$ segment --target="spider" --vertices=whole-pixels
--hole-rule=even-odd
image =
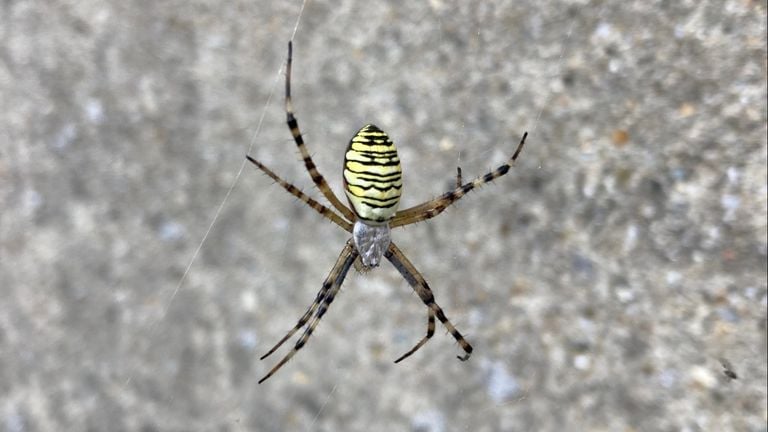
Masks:
[[[285,84],[285,106],[288,126],[308,172],[315,185],[336,211],[320,203],[280,177],[262,163],[247,155],[247,159],[291,194],[346,231],[352,234],[312,303],[296,324],[276,345],[260,358],[262,360],[271,355],[300,329],[307,327],[292,349],[260,380],[259,385],[272,376],[304,346],[337,294],[348,272],[353,265],[359,271],[365,272],[379,266],[383,256],[397,269],[427,307],[427,333],[415,346],[394,361],[398,363],[413,354],[433,336],[435,329],[435,316],[443,324],[459,344],[465,354],[458,359],[466,362],[474,349],[448,319],[442,309],[435,301],[432,291],[424,278],[389,237],[391,228],[400,227],[427,220],[436,216],[469,192],[506,174],[522,150],[527,136],[527,131],[522,137],[512,157],[496,169],[467,183],[462,183],[461,168],[457,169],[456,187],[432,200],[403,210],[398,210],[402,187],[402,173],[396,147],[387,134],[373,124],[364,125],[352,138],[345,153],[343,177],[344,190],[350,204],[349,208],[339,200],[318,170],[306,148],[292,106],[291,95],[292,43],[289,40]]]

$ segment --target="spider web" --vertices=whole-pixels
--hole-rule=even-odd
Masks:
[[[247,162],[244,158],[240,166],[225,195],[218,207],[211,221],[178,282],[167,301],[165,309],[162,315],[161,320],[166,316],[173,300],[177,296],[202,248],[220,217],[221,213],[232,194],[240,179]],[[271,86],[271,90],[265,103],[263,108],[255,130],[250,140],[246,154],[250,154],[256,141],[260,134],[265,116],[274,96],[276,85],[282,74],[284,67],[282,64],[274,76]],[[306,5],[309,0],[303,0],[301,7],[297,15],[296,21],[291,36],[291,41],[295,37]]]

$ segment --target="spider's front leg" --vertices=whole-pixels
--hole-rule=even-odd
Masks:
[[[430,319],[433,313],[452,335],[465,352],[465,356],[456,356],[459,360],[464,361],[468,360],[473,350],[471,346],[445,315],[441,307],[435,302],[433,293],[424,278],[394,243],[390,243],[385,256],[401,274],[411,286],[430,311]],[[432,319],[428,325],[428,331],[427,336],[420,341],[413,349],[397,360],[398,362],[414,353],[418,349],[431,337],[430,328],[434,331],[434,322]]]
[[[357,259],[358,254],[350,239],[342,251],[336,263],[329,274],[324,283],[314,302],[288,334],[279,341],[268,353],[260,358],[264,359],[276,350],[299,329],[305,325],[307,326],[304,332],[297,342],[292,350],[287,354],[262,378],[257,382],[260,384],[272,376],[300,350],[304,346],[337,294],[352,264]],[[309,317],[313,314],[314,314],[310,321]]]
[[[427,333],[414,347],[394,361],[394,363],[398,363],[406,358],[410,356],[423,346],[433,335],[435,330],[435,315],[434,311],[430,308],[428,308],[428,316]]]

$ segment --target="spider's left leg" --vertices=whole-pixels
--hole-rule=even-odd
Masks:
[[[441,307],[435,302],[433,293],[424,278],[393,242],[391,243],[385,255],[406,280],[429,309],[433,311],[436,316],[456,340],[465,352],[465,356],[456,356],[462,361],[466,361],[470,357],[473,350],[472,346],[467,342],[461,334],[446,317]],[[405,356],[398,359],[398,361],[411,354],[423,344],[421,341],[415,348]]]
[[[390,223],[391,228],[423,221],[436,216],[452,204],[474,189],[491,182],[507,173],[519,155],[523,148],[527,135],[527,131],[522,137],[515,152],[507,162],[482,176],[476,178],[468,183],[458,186],[454,189],[432,200],[410,208],[398,211]],[[460,178],[460,169],[459,174],[456,178]]]
[[[319,203],[315,200],[307,195],[299,189],[281,178],[265,165],[248,155],[246,155],[247,160],[252,163],[276,182],[288,192],[308,205],[313,209],[348,232],[352,232],[352,224],[328,208]]]
[[[274,346],[265,354],[260,359],[261,361],[273,353],[286,341],[295,334],[296,331],[304,326],[318,307],[323,301],[327,295],[333,284],[338,278],[340,273],[343,269],[343,265],[346,260],[348,255],[355,247],[350,239],[341,253],[330,273],[324,282],[314,301],[298,321],[296,325]]]
[[[301,155],[306,168],[312,180],[321,192],[337,211],[341,212],[344,217],[350,221],[354,221],[355,217],[351,210],[338,199],[314,163],[306,147],[296,118],[294,114],[292,103],[291,92],[292,56],[292,41],[288,42],[288,55],[286,69],[285,96],[285,107],[287,118],[287,124]]]
[[[284,357],[262,378],[257,382],[260,384],[272,376],[300,350],[305,344],[332,302],[337,294],[350,268],[357,257],[358,253],[350,240],[347,244],[323,285],[325,287],[328,283],[330,286],[327,292],[323,297],[321,303],[319,300],[309,308],[308,313],[317,309],[314,316],[310,321],[302,336],[299,339],[292,350]],[[300,321],[301,326],[297,325],[271,352],[299,328],[305,324],[301,323],[309,314],[305,314]]]

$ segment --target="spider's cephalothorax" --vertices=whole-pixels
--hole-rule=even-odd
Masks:
[[[350,142],[344,160],[344,188],[351,207],[345,206],[336,196],[316,167],[305,145],[292,107],[290,89],[292,58],[292,45],[289,41],[286,74],[286,94],[285,103],[287,123],[308,172],[314,183],[333,208],[323,205],[280,177],[262,163],[247,155],[247,159],[289,192],[326,218],[353,235],[346,244],[313,302],[294,327],[271,349],[261,359],[265,358],[274,352],[301,328],[306,327],[293,349],[274,366],[258,383],[265,381],[293,357],[304,345],[338,293],[349,270],[354,264],[358,268],[358,258],[363,271],[379,266],[382,255],[395,267],[414,290],[427,308],[427,333],[417,344],[395,361],[397,363],[413,354],[433,336],[435,329],[435,318],[441,322],[458,343],[465,354],[457,358],[467,360],[472,352],[472,347],[450,321],[435,300],[432,290],[416,268],[390,238],[390,229],[427,220],[438,215],[449,206],[474,189],[490,182],[507,173],[523,148],[528,133],[524,134],[515,152],[509,160],[492,171],[467,183],[462,182],[460,169],[457,176],[455,188],[434,199],[403,210],[398,210],[402,186],[402,174],[395,146],[386,134],[377,127],[369,124],[360,129]]]
[[[397,213],[402,187],[402,173],[396,147],[387,134],[374,125],[368,124],[361,128],[350,141],[345,154],[343,175],[345,193],[357,218],[353,230],[353,242],[360,256],[363,271],[377,267],[390,243],[390,230],[388,222]]]

